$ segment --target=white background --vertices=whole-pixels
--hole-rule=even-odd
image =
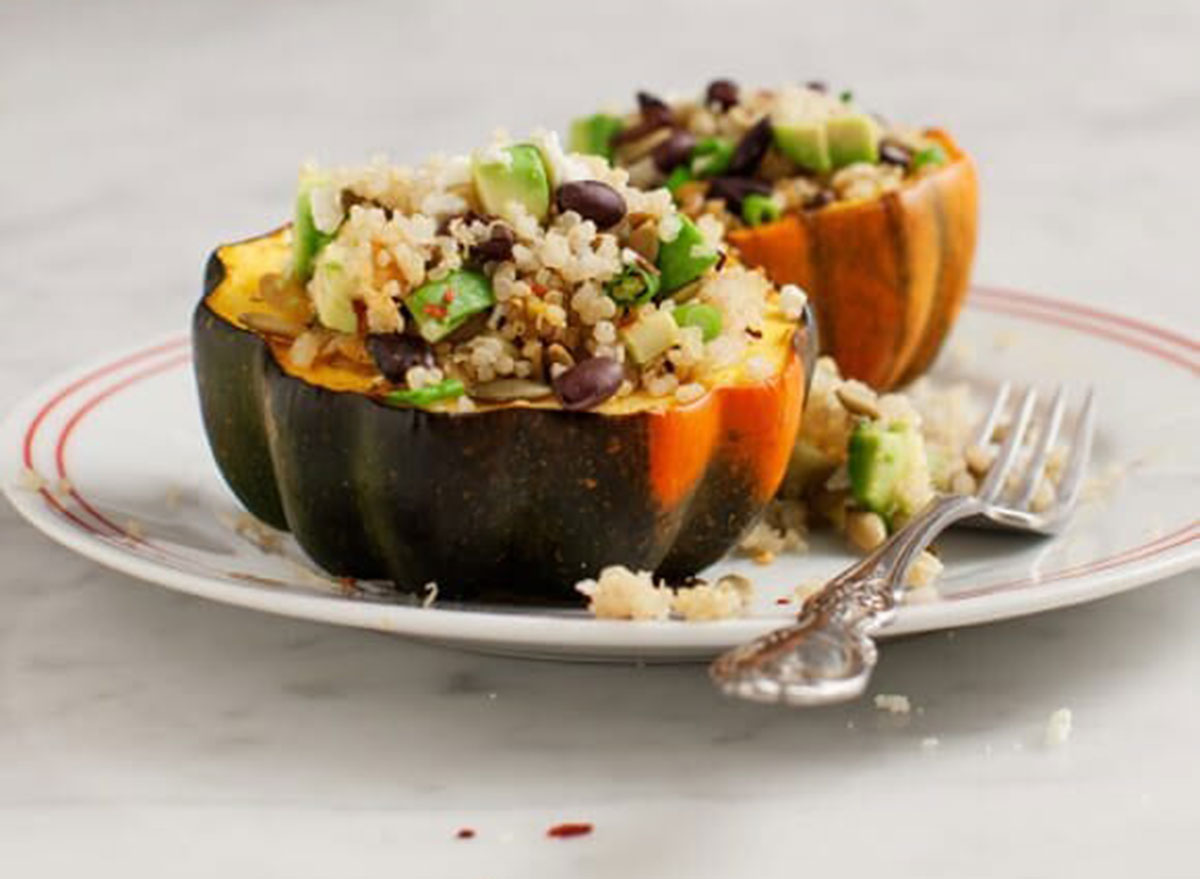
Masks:
[[[220,607],[132,583],[53,546],[0,509],[0,871],[5,875],[533,877],[774,877],[845,867],[845,873],[938,876],[1195,876],[1200,726],[1200,581],[1195,573],[1095,605],[1020,621],[889,644],[877,689],[909,694],[925,713],[898,723],[864,705],[793,714],[720,701],[697,669],[549,665],[478,657]],[[354,161],[378,150],[409,161],[435,150],[466,151],[502,124],[517,133],[630,97],[635,87],[692,90],[719,74],[751,83],[822,77],[896,119],[946,124],[979,159],[984,216],[977,278],[1107,306],[1195,334],[1200,313],[1195,254],[1200,246],[1200,8],[1194,3],[658,3],[117,3],[0,2],[0,412],[52,372],[186,323],[208,249],[282,221],[299,160]],[[1074,709],[1076,732],[1065,749],[1039,746],[1047,715],[1064,704]],[[565,819],[595,822],[593,837],[563,842],[543,839],[546,826]],[[464,824],[479,830],[470,843],[450,838]]]

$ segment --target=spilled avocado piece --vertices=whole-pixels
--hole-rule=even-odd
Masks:
[[[827,173],[832,167],[825,126],[817,121],[813,123],[777,124],[773,125],[773,140],[776,148],[799,167],[818,173]]]
[[[858,162],[876,163],[880,160],[878,151],[880,136],[877,124],[868,116],[861,114],[850,114],[828,118],[825,126],[831,163],[835,169]]]
[[[877,513],[890,521],[893,515],[903,507],[900,496],[900,485],[921,452],[920,434],[906,423],[898,422],[886,425],[876,421],[864,421],[856,425],[849,442],[847,468],[853,497],[860,506]]]
[[[599,113],[591,116],[575,119],[571,124],[568,135],[568,149],[572,152],[603,156],[610,163],[614,156],[613,137],[624,129],[623,119],[607,114]]]
[[[435,343],[446,337],[473,316],[490,308],[495,302],[490,280],[480,272],[469,270],[458,270],[452,272],[442,279],[425,283],[407,296],[404,301],[422,337],[430,343]]]
[[[661,273],[660,286],[662,293],[669,294],[685,286],[698,278],[718,261],[719,253],[711,247],[695,224],[685,216],[679,213],[680,229],[671,241],[661,241],[656,262]]]
[[[532,144],[523,143],[475,154],[472,161],[472,174],[477,193],[486,213],[506,218],[508,205],[513,202],[519,203],[541,223],[545,220],[549,212],[551,193],[549,175],[539,150]]]

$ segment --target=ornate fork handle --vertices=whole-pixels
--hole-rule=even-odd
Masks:
[[[894,617],[909,567],[934,538],[954,522],[982,512],[986,505],[974,496],[952,495],[938,498],[859,563],[842,572],[805,601],[795,625],[775,631],[719,657],[710,668],[711,678],[724,693],[750,699],[801,705],[821,704],[851,698],[863,692],[878,654],[869,635]]]

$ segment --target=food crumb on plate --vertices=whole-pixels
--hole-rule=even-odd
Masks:
[[[1064,706],[1051,713],[1047,721],[1044,737],[1045,744],[1049,747],[1055,747],[1063,745],[1068,741],[1072,728],[1072,711]]]
[[[911,703],[907,696],[900,694],[888,694],[883,693],[874,695],[874,705],[876,709],[893,714],[908,714],[911,710]]]
[[[465,827],[458,830],[454,836],[458,839],[472,839],[476,837],[476,832],[473,828]]]
[[[598,619],[656,620],[666,619],[670,612],[674,594],[670,588],[655,584],[652,573],[647,571],[634,572],[620,564],[603,568],[597,580],[585,580],[575,585],[576,590],[589,599],[588,610]]]
[[[753,585],[747,578],[736,575],[728,575],[717,580],[714,584],[700,583],[693,586],[680,588],[676,593],[671,605],[674,612],[690,622],[720,620],[741,616],[748,608],[753,596]]]

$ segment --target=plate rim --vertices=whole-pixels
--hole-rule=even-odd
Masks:
[[[20,515],[50,539],[93,561],[137,579],[226,604],[302,619],[368,629],[463,646],[503,646],[529,654],[531,647],[564,658],[583,652],[629,657],[642,653],[707,655],[778,626],[784,618],[758,617],[702,623],[595,620],[575,612],[476,609],[362,601],[330,595],[275,591],[277,587],[224,581],[201,573],[181,570],[137,553],[73,514],[45,487],[34,493],[14,483],[12,471],[27,464],[37,431],[53,408],[76,392],[135,363],[150,364],[87,402],[68,419],[57,441],[56,460],[60,465],[63,440],[94,405],[137,380],[191,363],[189,335],[175,332],[98,357],[82,366],[57,374],[20,399],[0,423],[0,459],[7,468],[0,488]],[[1180,528],[1117,554],[1024,580],[993,584],[950,601],[906,605],[893,625],[879,634],[884,638],[998,621],[1098,599],[1186,571],[1200,564],[1200,518]],[[1141,319],[1069,300],[1003,287],[974,285],[966,306],[988,313],[1058,325],[1104,339],[1200,374],[1200,342]],[[69,494],[96,517],[104,518],[71,488]]]

